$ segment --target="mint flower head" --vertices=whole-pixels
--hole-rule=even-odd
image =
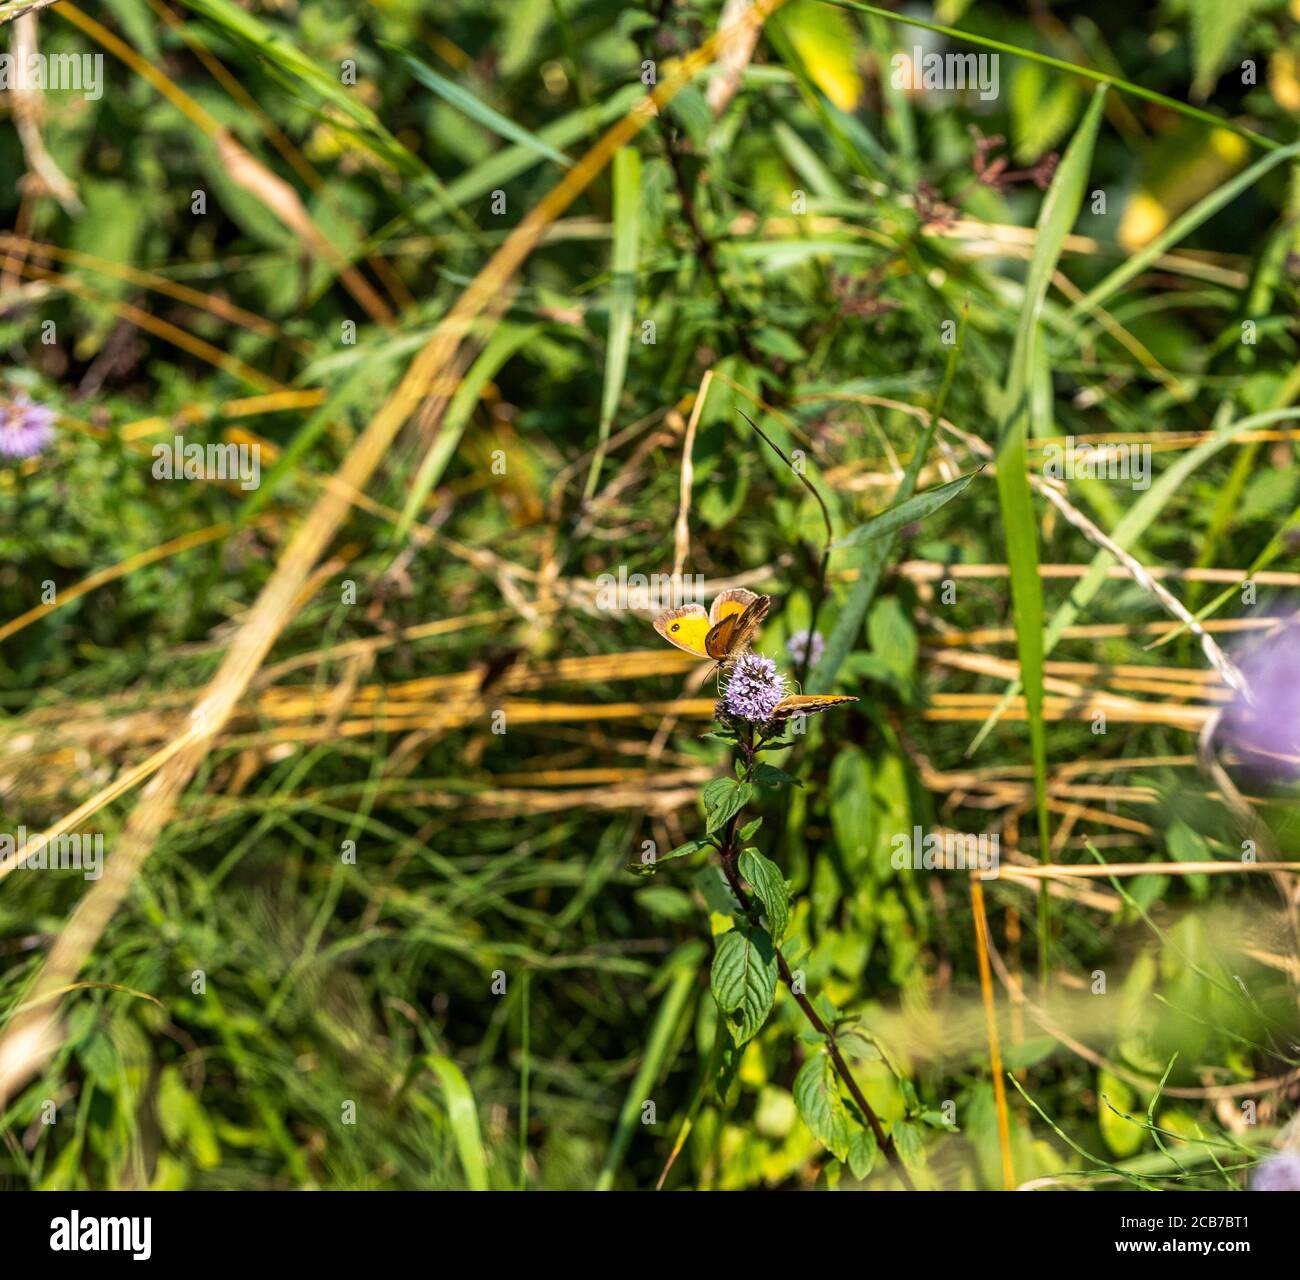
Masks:
[[[53,439],[53,424],[57,416],[56,411],[33,401],[24,393],[19,393],[11,402],[0,401],[0,456],[18,460],[30,458],[45,449]]]
[[[825,649],[825,642],[820,632],[810,632],[805,628],[792,634],[786,642],[787,653],[797,667],[805,665],[810,668],[815,668],[820,661]]]
[[[1251,1184],[1251,1189],[1255,1191],[1300,1191],[1300,1155],[1292,1153],[1284,1153],[1266,1159],[1257,1166]]]
[[[1300,664],[1300,618],[1293,617],[1288,624],[1237,660],[1253,695],[1253,701],[1237,695],[1224,712],[1218,733],[1220,740],[1230,744],[1248,770],[1268,781],[1283,783],[1300,777],[1300,682],[1295,675]]]
[[[787,694],[785,677],[778,672],[774,660],[754,654],[745,654],[731,667],[720,704],[722,710],[732,717],[752,721],[765,721],[770,719],[777,705]]]

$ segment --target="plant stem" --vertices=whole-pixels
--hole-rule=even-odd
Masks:
[[[839,1049],[833,1028],[827,1026],[805,994],[796,990],[792,973],[783,952],[774,942],[779,974],[815,1031],[825,1037],[832,1064],[873,1133],[879,1149],[883,1153],[900,1182],[908,1191],[917,1189],[898,1153],[892,1135],[886,1134],[876,1114],[859,1087]],[[759,922],[759,915],[743,887],[737,867],[736,833],[740,816],[739,812],[728,821],[720,851],[721,863],[726,878],[743,911],[756,926]],[[747,778],[751,771],[755,754],[751,727],[750,736],[740,742]]]
[[[664,121],[663,132],[666,153],[672,170],[684,220],[694,242],[698,256],[713,284],[721,310],[731,324],[738,350],[747,363],[753,366],[761,366],[763,362],[749,337],[745,321],[739,313],[724,283],[713,242],[707,237],[699,220],[688,176],[685,171],[682,155],[676,143],[674,126],[668,121]]]

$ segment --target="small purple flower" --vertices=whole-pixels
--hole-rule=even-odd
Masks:
[[[11,402],[0,401],[0,456],[20,460],[32,457],[47,447],[53,439],[53,424],[57,417],[56,411],[31,400],[27,394],[20,392]]]
[[[1284,1153],[1266,1159],[1256,1167],[1250,1188],[1255,1191],[1300,1191],[1300,1155],[1292,1153]]]
[[[810,633],[806,628],[792,634],[786,644],[787,653],[795,664],[800,667],[804,666],[806,654],[808,650]],[[825,650],[825,642],[820,632],[811,632],[811,654],[806,663],[808,669],[816,668]]]
[[[766,721],[770,718],[776,706],[787,693],[785,678],[777,670],[774,660],[754,654],[745,654],[732,666],[721,700],[721,708],[731,716],[751,721]]]
[[[1300,655],[1300,618],[1293,618],[1291,623],[1268,637],[1265,641],[1238,659],[1238,665],[1253,695],[1253,702],[1238,694],[1224,713],[1218,732],[1221,740],[1231,746],[1247,766],[1264,777],[1280,783],[1300,776]]]

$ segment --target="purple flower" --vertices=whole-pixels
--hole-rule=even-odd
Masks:
[[[1282,782],[1300,776],[1300,675],[1300,618],[1295,618],[1237,661],[1253,697],[1253,703],[1238,693],[1225,711],[1218,732],[1251,769],[1270,780]]]
[[[53,424],[57,417],[56,411],[31,400],[27,394],[20,392],[11,402],[0,401],[0,456],[21,460],[32,457],[48,446],[53,438]]]
[[[745,654],[732,666],[721,700],[721,708],[732,717],[753,721],[768,721],[776,706],[787,693],[785,678],[777,671],[774,660],[754,654]]]
[[[806,628],[792,634],[786,644],[787,653],[795,664],[800,667],[804,666],[806,654],[808,650],[810,633]],[[820,661],[825,649],[825,642],[820,632],[811,632],[811,654],[806,663],[808,669],[815,668]]]
[[[1255,1191],[1300,1191],[1300,1155],[1292,1153],[1283,1153],[1265,1160],[1256,1167],[1250,1188]]]

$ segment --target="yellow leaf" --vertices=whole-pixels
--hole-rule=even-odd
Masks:
[[[797,0],[778,13],[775,18],[817,86],[835,106],[845,111],[852,111],[863,91],[862,79],[856,68],[854,30],[845,13],[813,0]]]

